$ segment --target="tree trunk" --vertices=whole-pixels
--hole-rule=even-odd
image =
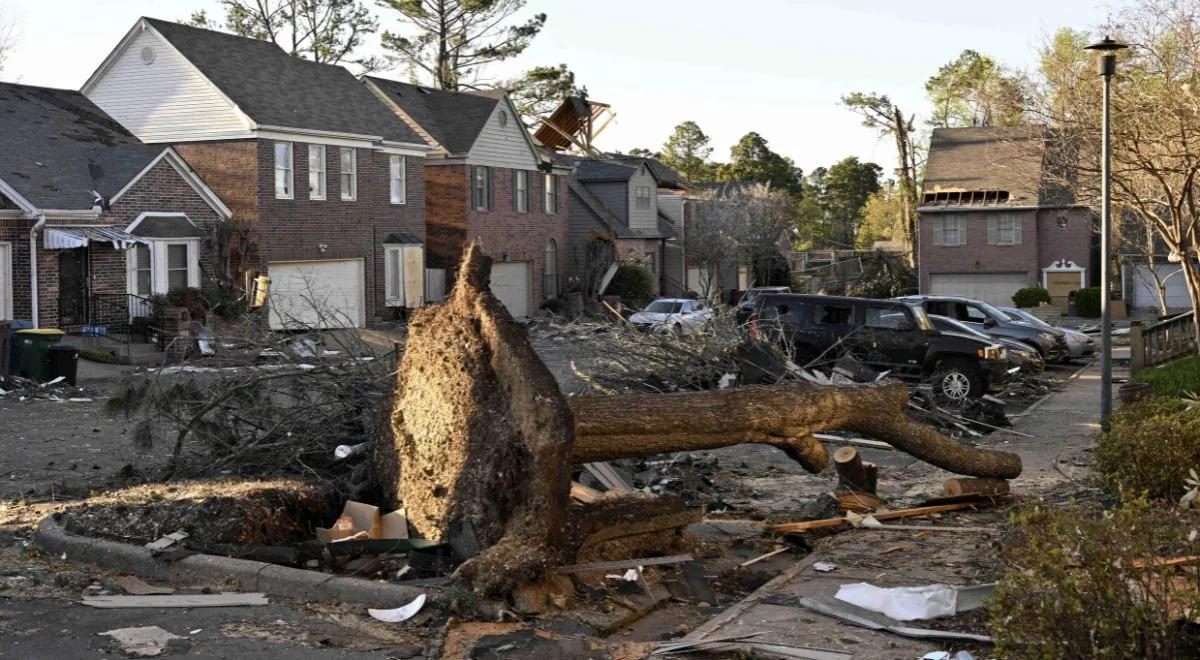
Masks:
[[[852,447],[841,447],[834,453],[834,464],[839,480],[836,490],[865,493],[875,495],[877,488],[877,467],[873,464],[862,461],[859,451]]]
[[[954,478],[946,481],[944,485],[944,496],[980,495],[995,496],[1008,494],[1010,490],[1008,481],[1001,479],[977,478]]]
[[[569,400],[576,424],[573,462],[581,463],[691,450],[711,449],[745,443],[762,443],[778,447],[815,473],[827,463],[813,447],[812,433],[830,430],[856,431],[890,443],[896,448],[953,473],[979,477],[1014,478],[1021,473],[1021,461],[1017,454],[967,447],[907,417],[908,387],[896,382],[846,386],[822,386],[806,383],[795,383],[698,392],[575,397]]]

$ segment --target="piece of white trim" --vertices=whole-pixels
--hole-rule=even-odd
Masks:
[[[15,203],[25,214],[33,214],[37,213],[36,207],[26,199],[6,182],[0,178],[0,193]]]
[[[143,219],[149,216],[158,217],[181,217],[187,219],[195,228],[195,224],[191,222],[186,213],[178,212],[170,212],[144,211],[136,217],[134,221],[128,225],[124,231],[132,234],[135,229],[139,226]]]
[[[1042,287],[1048,290],[1048,274],[1052,272],[1079,272],[1080,288],[1086,288],[1086,267],[1080,266],[1071,260],[1055,260],[1050,266],[1042,268]],[[1123,278],[1122,286],[1124,286],[1124,273]]]
[[[0,241],[0,288],[0,309],[0,319],[13,319],[13,300],[15,288],[12,278],[13,242],[9,241]]]

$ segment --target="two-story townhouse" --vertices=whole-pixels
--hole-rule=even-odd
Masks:
[[[350,72],[339,66],[312,62],[291,56],[273,43],[144,17],[137,22],[80,90],[146,144],[170,144],[232,208],[235,220],[230,226],[228,274],[233,283],[250,291],[257,283],[269,281],[266,322],[273,328],[318,327],[360,327],[399,318],[402,310],[421,305],[424,298],[424,156],[430,149],[417,134],[375,99]]]
[[[567,232],[566,188],[562,181],[570,169],[559,167],[541,157],[509,96],[502,92],[450,92],[369,76],[363,78],[368,88],[435,150],[425,162],[426,194],[426,229],[430,267],[455,271],[466,245],[476,241],[492,260],[491,289],[515,318],[523,318],[546,301],[561,295],[565,280]]]
[[[220,236],[231,211],[170,146],[144,144],[77,91],[0,83],[0,269],[0,319],[30,320],[38,327],[54,327],[76,333],[86,326],[127,326],[132,317],[149,314],[148,297],[176,287],[199,287],[218,274]]]
[[[1038,285],[1047,287],[1056,305],[1065,306],[1069,293],[1098,280],[1098,270],[1094,265],[1094,212],[1075,202],[1067,190],[1056,181],[1046,162],[1047,130],[1039,125],[1009,127],[943,128],[933,131],[918,216],[919,222],[919,286],[922,293],[973,297],[995,304],[1012,305],[1012,295],[1021,288]]]
[[[642,263],[653,273],[655,294],[681,292],[685,280],[680,231],[668,210],[660,209],[660,189],[683,188],[676,172],[652,159],[623,157],[600,159],[558,154],[557,160],[573,165],[575,170],[569,181],[570,252],[573,272],[582,273],[581,281],[590,295],[600,283],[600,276],[612,260],[634,260]]]

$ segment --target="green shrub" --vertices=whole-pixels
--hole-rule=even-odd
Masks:
[[[1044,288],[1040,286],[1033,286],[1020,289],[1012,296],[1013,303],[1019,308],[1028,308],[1037,307],[1043,303],[1049,304],[1051,301],[1050,293]]]
[[[1119,410],[1111,417],[1111,430],[1100,437],[1095,452],[1095,468],[1111,491],[1129,494],[1145,494],[1153,499],[1178,500],[1186,491],[1184,480],[1190,468],[1200,470],[1200,409],[1187,410],[1183,400],[1163,397],[1150,397]]]
[[[884,299],[918,292],[916,272],[904,263],[902,258],[877,251],[871,255],[862,258],[862,275],[858,280],[850,284],[849,295],[859,297]]]
[[[1135,382],[1149,383],[1155,393],[1164,396],[1182,396],[1188,393],[1200,393],[1200,356],[1193,355],[1188,357],[1172,361],[1168,363],[1139,371],[1132,379]]]
[[[212,312],[224,319],[230,320],[238,318],[247,312],[248,308],[247,301],[244,295],[227,283],[221,283],[204,287],[201,293],[202,301],[207,311]]]
[[[640,307],[651,301],[653,288],[653,277],[649,270],[639,264],[622,264],[618,269],[606,292],[606,295],[618,295],[624,304],[635,307]]]
[[[1096,318],[1100,316],[1100,287],[1091,287],[1078,290],[1076,296],[1076,306],[1078,315],[1082,317],[1091,318]]]
[[[1200,553],[1200,541],[1186,540],[1200,519],[1194,512],[1155,508],[1140,499],[1114,511],[1091,517],[1071,508],[1037,508],[1016,513],[1017,532],[1004,546],[1005,571],[988,606],[989,624],[996,646],[996,658],[1155,658],[1197,657],[1197,639],[1176,623],[1183,613],[1200,607],[1200,573],[1186,569],[1137,567],[1135,560],[1158,556],[1179,556]]]

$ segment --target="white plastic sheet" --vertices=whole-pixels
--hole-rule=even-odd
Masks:
[[[902,621],[933,618],[956,614],[957,589],[946,585],[931,585],[915,587],[882,588],[866,583],[842,585],[836,595],[836,599],[876,612],[882,613],[894,619]]]
[[[369,615],[378,620],[388,623],[397,623],[405,621],[416,615],[421,609],[425,603],[426,599],[426,594],[421,594],[409,603],[399,608],[387,610],[381,609],[368,609]]]

